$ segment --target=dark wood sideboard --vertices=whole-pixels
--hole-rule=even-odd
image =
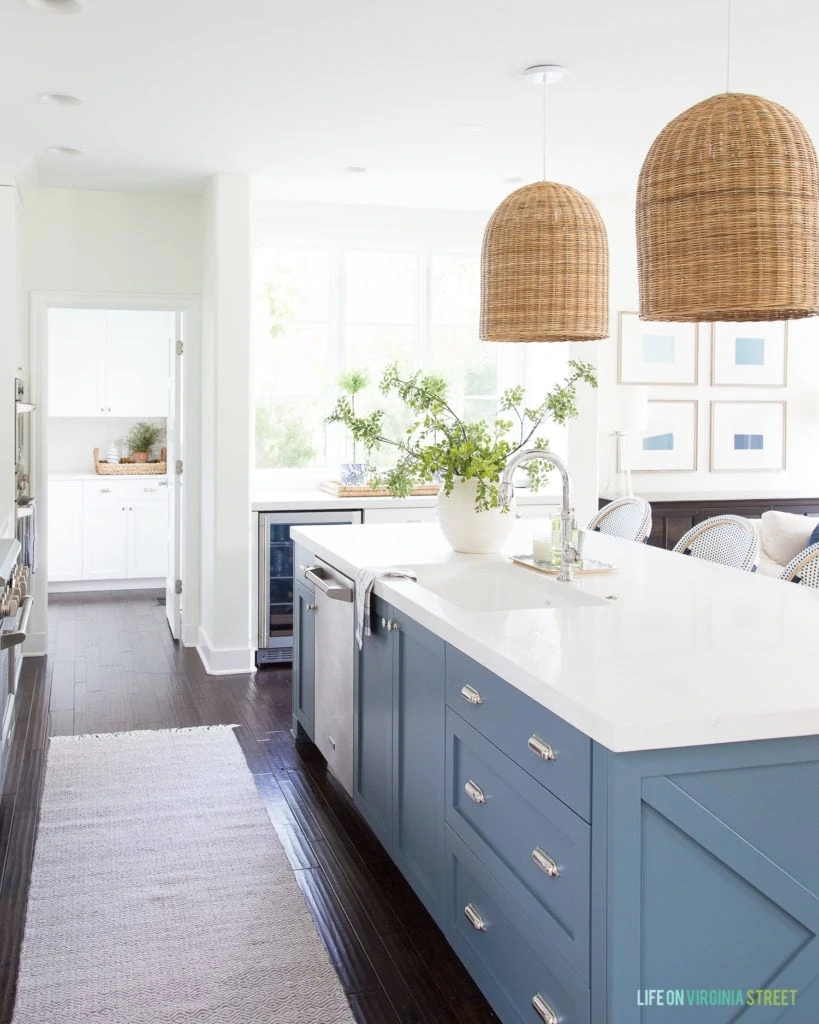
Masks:
[[[671,496],[660,498],[654,496],[651,500],[653,527],[647,543],[670,550],[691,527],[715,515],[732,514],[757,519],[768,510],[778,510],[803,515],[819,517],[819,497],[723,498],[716,496],[694,500],[689,498],[675,499]],[[600,497],[599,504],[600,509],[613,499]]]

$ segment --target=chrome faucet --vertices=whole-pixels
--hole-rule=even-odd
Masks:
[[[575,567],[580,561],[583,543],[583,535],[582,530],[578,535],[577,547],[573,542],[573,532],[576,526],[571,500],[571,486],[567,466],[559,456],[545,449],[532,448],[521,450],[510,458],[502,475],[499,492],[500,505],[508,505],[514,496],[513,476],[516,469],[524,463],[535,459],[545,461],[554,465],[561,474],[562,482],[561,535],[561,553],[560,570],[556,580],[563,582],[572,582]]]

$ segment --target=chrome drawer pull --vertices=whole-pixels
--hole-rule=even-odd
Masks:
[[[557,760],[557,755],[551,745],[536,735],[531,735],[528,741],[528,746],[531,751],[544,760],[553,761]]]
[[[461,693],[465,700],[474,705],[479,705],[483,703],[483,699],[479,691],[470,685],[467,684],[462,687]]]
[[[556,1012],[544,998],[537,992],[532,999],[532,1006],[544,1024],[560,1024],[559,1018]]]
[[[317,610],[318,606],[316,603],[308,603],[306,606],[306,610],[310,612],[315,611]]]
[[[466,794],[477,804],[486,804],[486,798],[484,793],[480,787],[473,781],[469,780],[464,787]]]
[[[560,878],[560,872],[557,863],[539,847],[533,850],[531,856],[532,860],[538,868],[544,872],[549,878]]]
[[[475,930],[483,932],[487,930],[487,924],[478,911],[472,904],[467,904],[464,909],[464,914]]]

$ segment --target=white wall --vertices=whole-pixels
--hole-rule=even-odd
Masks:
[[[19,351],[19,300],[18,233],[19,225],[17,188],[0,185],[0,537],[14,536],[16,522],[14,517],[15,491],[14,464],[14,395],[13,386]]]
[[[111,308],[121,308],[129,295],[148,295],[198,298],[201,289],[203,257],[203,201],[199,196],[151,193],[114,193],[66,190],[27,190],[23,215],[23,285],[26,295],[56,293],[79,301],[84,294],[99,298],[106,309],[105,296],[117,297]],[[185,359],[187,437],[195,458],[189,460],[190,473],[186,477],[187,505],[185,567],[185,642],[195,642],[199,607],[199,518],[198,446],[200,431],[199,390],[200,364],[200,324],[197,304],[190,318]],[[27,653],[36,653],[45,636],[45,587],[35,584],[34,644]],[[34,423],[43,457],[42,432],[45,427],[44,380],[31,380],[30,393],[39,406]],[[35,483],[33,492],[45,501],[46,466],[33,460]],[[23,311],[25,339],[33,336],[28,304]],[[27,343],[22,360],[27,378],[32,354]],[[196,386],[187,386],[190,377]]]
[[[709,491],[717,495],[755,492],[759,494],[788,490],[819,492],[819,462],[816,455],[819,438],[819,405],[816,400],[819,377],[819,322],[819,318],[791,322],[789,326],[789,386],[785,388],[713,388],[710,383],[711,369],[710,324],[700,327],[699,382],[696,386],[649,388],[649,398],[697,400],[699,404],[698,443],[698,470],[694,472],[654,473],[633,473],[633,486],[636,493]],[[710,401],[727,399],[742,400],[788,400],[788,438],[787,469],[782,472],[710,472]],[[608,229],[611,261],[611,339],[600,343],[600,431],[614,429],[617,383],[617,312],[638,309],[638,288],[633,195],[597,197],[596,201]],[[613,467],[613,440],[604,431],[600,438],[600,482],[603,489],[611,478]]]
[[[251,391],[250,342],[251,292],[251,219],[249,178],[237,175],[216,175],[205,194],[205,231],[203,288],[203,333],[201,397],[202,469],[201,536],[202,574],[201,620],[198,649],[208,670],[222,673],[247,672],[252,668],[254,643],[251,634],[251,589],[257,584],[251,565],[250,469],[251,465]]]

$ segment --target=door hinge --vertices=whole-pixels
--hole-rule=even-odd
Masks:
[[[183,475],[183,460],[176,460],[175,467],[175,471],[176,475]]]
[[[183,584],[181,579],[176,579],[174,587],[174,593],[177,595],[181,595],[183,591]]]
[[[184,348],[184,344],[182,340],[177,340],[176,345],[176,355],[180,356],[183,355]]]

